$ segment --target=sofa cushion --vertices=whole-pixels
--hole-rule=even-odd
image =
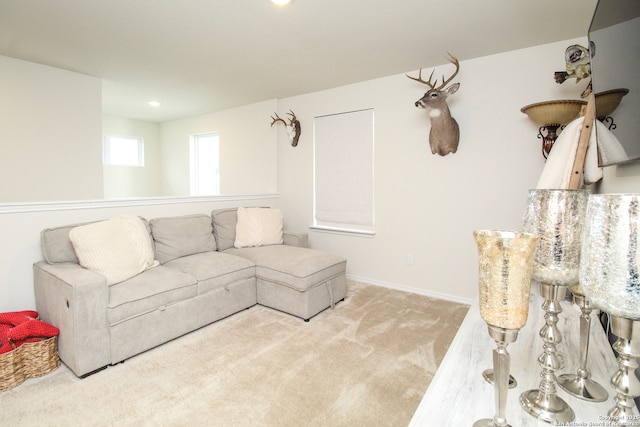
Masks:
[[[282,214],[279,209],[265,208],[241,208],[237,209],[236,237],[234,243],[234,247],[239,248],[279,244],[283,244],[283,223]]]
[[[155,245],[156,259],[163,264],[177,258],[189,255],[216,250],[216,243],[213,234],[212,221],[210,216],[202,214],[191,215],[161,218],[156,218],[149,221]]]
[[[244,279],[255,277],[255,264],[248,259],[221,252],[205,252],[184,257],[173,260],[164,265],[192,275],[197,279],[199,292],[201,294],[216,288],[223,287]]]
[[[131,318],[135,317],[196,296],[197,292],[197,282],[195,277],[162,265],[146,271],[132,278],[109,287],[108,317],[110,326]]]
[[[78,264],[79,262],[72,244],[69,238],[69,233],[72,229],[82,225],[85,225],[94,222],[86,222],[56,227],[48,228],[41,231],[41,247],[43,255],[45,261],[51,264],[57,263],[70,262]]]
[[[217,248],[220,252],[228,249],[234,247],[234,244],[236,236],[237,208],[228,208],[226,209],[219,209],[213,210],[211,214],[213,223],[214,234],[216,242]]]
[[[345,273],[346,259],[335,255],[313,249],[281,245],[244,248],[233,248],[224,252],[244,257],[256,263],[256,278],[278,283],[301,291],[305,291],[330,279]]]
[[[105,277],[108,285],[116,284],[159,264],[155,260],[151,240],[144,222],[139,216],[115,216],[110,219],[76,227],[69,231],[69,238],[81,265]]]

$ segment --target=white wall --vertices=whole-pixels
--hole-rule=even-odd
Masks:
[[[189,139],[192,134],[211,132],[219,132],[220,142],[220,194],[225,195],[268,193],[277,192],[278,163],[277,154],[277,131],[270,127],[270,117],[277,107],[277,101],[271,100],[223,111],[162,123],[161,128],[163,175],[163,194],[170,196],[183,196],[189,194]]]
[[[211,130],[210,125],[217,117],[254,130],[230,131],[235,162],[231,169],[241,171],[225,191],[242,192],[248,188],[252,194],[280,192],[281,196],[213,201],[187,199],[156,203],[152,201],[131,204],[91,204],[83,209],[49,206],[49,211],[13,213],[0,205],[0,311],[34,308],[31,264],[41,259],[38,235],[43,228],[104,218],[120,213],[136,213],[148,218],[210,211],[213,207],[264,205],[281,207],[285,215],[285,226],[290,229],[308,230],[311,246],[340,254],[348,258],[348,274],[382,284],[460,299],[475,299],[477,284],[477,254],[471,231],[481,228],[520,229],[528,190],[535,186],[543,166],[536,126],[519,109],[526,104],[553,99],[577,98],[583,87],[570,81],[560,86],[553,81],[553,71],[564,69],[564,50],[569,44],[586,41],[577,39],[470,60],[461,59],[460,90],[450,98],[450,106],[461,127],[461,140],[458,153],[443,158],[431,155],[428,145],[429,122],[425,111],[414,108],[414,103],[425,89],[402,74],[310,94],[262,103],[163,125],[162,134],[181,138],[190,133]],[[313,117],[363,108],[375,108],[376,224],[377,234],[372,239],[316,232],[308,229],[312,222],[313,160]],[[640,187],[640,163],[608,168],[599,191],[638,191]],[[284,127],[269,128],[269,116],[275,111],[282,113],[293,109],[302,124],[302,135],[297,148],[290,146]],[[406,266],[406,255],[413,255],[415,266]],[[34,114],[33,120],[41,124],[46,120]],[[220,126],[222,138],[228,132]]]
[[[0,158],[0,203],[15,202],[102,198],[101,105],[101,81],[97,78],[7,57],[0,55],[0,147],[2,151]]]
[[[144,138],[144,167],[136,167],[103,165],[104,187],[104,198],[108,199],[117,198],[144,197],[154,197],[165,196],[162,191],[161,182],[162,173],[161,156],[160,126],[158,123],[103,115],[102,120],[102,128],[103,134],[138,137]]]
[[[313,120],[315,116],[367,108],[375,108],[375,194],[376,236],[371,238],[322,233],[309,229],[311,247],[339,253],[348,259],[348,274],[382,284],[464,299],[475,299],[477,290],[477,252],[471,231],[484,228],[521,229],[528,189],[535,188],[544,163],[536,126],[519,108],[531,103],[555,99],[578,99],[585,85],[571,80],[559,86],[554,80],[554,71],[564,70],[564,48],[577,42],[585,45],[586,39],[576,39],[470,60],[461,59],[461,69],[456,79],[461,85],[460,90],[449,98],[449,105],[462,130],[458,153],[446,157],[432,156],[428,143],[429,121],[425,111],[413,107],[425,90],[423,86],[410,80],[403,74],[311,94],[279,100],[280,110],[294,110],[304,128],[297,148],[290,147],[282,131],[279,140],[279,188],[286,217],[294,228],[305,229],[312,224],[313,156]],[[447,74],[452,66],[443,65],[435,75]],[[407,255],[413,256],[414,266],[407,265]],[[637,187],[639,181],[637,173],[632,180]]]
[[[141,136],[145,139],[145,168],[104,166],[105,198],[142,197],[182,197],[190,195],[190,137],[195,134],[218,132],[220,137],[220,190],[222,195],[272,193],[277,191],[277,130],[270,127],[270,117],[278,106],[275,99],[228,110],[165,122],[160,124],[103,115],[103,132],[120,135]]]

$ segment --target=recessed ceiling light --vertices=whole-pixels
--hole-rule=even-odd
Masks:
[[[152,107],[156,108],[159,107],[160,103],[157,101],[148,101],[148,104]]]
[[[271,2],[279,6],[283,6],[288,4],[291,3],[292,0],[271,0]]]

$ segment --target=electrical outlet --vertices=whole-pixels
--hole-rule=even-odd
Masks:
[[[407,255],[406,262],[408,266],[413,266],[414,264],[414,259],[413,255]]]

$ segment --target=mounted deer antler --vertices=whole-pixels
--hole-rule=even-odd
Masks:
[[[277,113],[275,113],[275,118],[271,116],[272,121],[271,126],[278,122],[282,122],[285,126],[292,146],[296,148],[301,132],[301,126],[295,115],[291,109],[287,114],[291,116],[288,124],[284,119],[279,117]]]
[[[275,113],[275,119],[272,115],[271,118],[273,121],[271,122],[271,126],[278,122],[282,122],[286,127],[287,124],[285,120],[279,117],[277,113]]]
[[[446,98],[456,92],[459,88],[460,84],[456,83],[445,89],[445,87],[459,73],[459,62],[456,57],[448,53],[448,60],[455,65],[456,69],[454,73],[446,80],[443,74],[442,80],[442,84],[436,87],[437,81],[432,82],[433,75],[435,71],[435,68],[431,74],[428,81],[423,80],[421,76],[422,69],[420,69],[418,78],[407,75],[408,78],[426,85],[430,88],[421,99],[415,102],[416,107],[429,109],[429,114],[431,121],[431,127],[429,138],[432,153],[444,156],[457,151],[459,140],[459,127],[455,119],[452,117],[446,102]]]

